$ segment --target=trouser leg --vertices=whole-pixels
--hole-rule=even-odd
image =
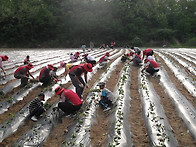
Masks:
[[[79,97],[82,98],[82,92],[83,94],[84,87],[81,87],[78,82],[75,78],[75,76],[70,75],[70,80],[71,78],[72,83],[76,89],[76,92]],[[85,84],[82,78],[80,77],[78,77],[81,83],[85,85]]]

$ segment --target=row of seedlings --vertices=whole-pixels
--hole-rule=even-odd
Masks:
[[[149,139],[151,143],[151,146],[166,147],[166,146],[169,147],[178,146],[178,143],[176,139],[174,138],[171,126],[170,126],[166,117],[163,109],[160,103],[160,98],[155,91],[152,84],[148,78],[147,80],[147,75],[146,75],[140,71],[139,74],[139,75],[140,91],[141,99],[142,103],[143,115],[145,123],[148,133]]]
[[[185,96],[181,94],[181,93],[176,87],[174,84],[172,84],[171,80],[170,80],[166,70],[162,67],[163,68],[159,71],[160,77],[161,75],[160,83],[163,87],[165,90],[165,91],[171,100],[175,107],[179,115],[185,124],[188,129],[188,131],[191,135],[196,141],[196,111],[194,107],[192,105],[186,98]]]
[[[178,79],[184,86],[189,92],[193,97],[196,97],[196,89],[195,82],[191,80],[189,76],[187,76],[185,72],[184,73],[183,69],[181,69],[166,57],[159,52],[156,52],[164,61],[174,74]]]
[[[93,124],[95,120],[94,119],[96,116],[97,100],[100,96],[98,92],[97,86],[98,82],[102,81],[106,81],[107,79],[115,69],[116,65],[120,62],[120,57],[116,59],[99,78],[95,83],[91,89],[85,100],[85,102],[80,112],[77,117],[77,119],[73,125],[69,127],[69,128],[68,132],[64,141],[63,141],[61,146],[90,146],[90,129]]]
[[[46,139],[47,139],[51,132],[53,128],[54,126],[55,128],[56,123],[58,123],[59,118],[61,118],[63,114],[63,112],[57,108],[58,102],[54,103],[47,113],[46,116],[41,119],[41,120],[36,123],[36,125],[23,136],[11,146],[17,146],[30,145],[39,146],[43,144]],[[52,92],[50,92],[46,95],[51,95],[48,97],[51,97],[55,94]],[[66,77],[66,82],[60,83],[62,84],[64,84],[71,79],[67,78]],[[55,84],[52,88],[54,90],[58,85],[59,84]],[[94,70],[93,73],[87,77],[91,77],[95,72]],[[69,88],[72,89],[73,89],[73,86]],[[99,66],[97,65],[95,68],[96,68]]]
[[[116,89],[115,92],[117,97],[116,104],[117,102],[117,106],[115,112],[111,117],[110,124],[111,127],[108,139],[108,144],[106,145],[112,147],[123,146],[132,146],[131,134],[128,118],[130,106],[130,90],[126,87],[130,87],[130,76],[129,76],[131,68],[130,67],[129,63],[126,63],[121,72],[121,76],[117,85],[115,89]]]

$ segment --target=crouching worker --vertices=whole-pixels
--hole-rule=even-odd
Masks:
[[[106,68],[107,66],[108,60],[110,60],[109,57],[110,55],[108,51],[105,55],[100,58],[98,62],[101,68]]]
[[[30,72],[28,71],[34,67],[32,64],[33,63],[28,63],[28,65],[22,66],[16,69],[16,71],[14,73],[14,77],[17,79],[21,79],[21,83],[20,87],[23,87],[27,85],[28,84],[29,74],[34,80],[34,78]]]
[[[138,54],[131,52],[130,51],[130,56],[131,54],[132,58],[130,61],[131,63],[133,60],[133,65],[135,66],[139,66],[142,62],[141,58]]]
[[[45,110],[43,106],[43,102],[40,102],[45,100],[45,95],[42,93],[40,93],[36,98],[32,100],[29,106],[29,108],[30,116],[33,121],[37,121],[42,113],[46,111]]]
[[[127,62],[125,61],[130,59],[129,58],[130,54],[128,53],[126,54],[124,54],[121,58],[122,63],[123,62]]]
[[[106,111],[110,109],[111,109],[112,105],[113,107],[113,103],[112,103],[114,98],[113,93],[109,90],[106,88],[105,87],[105,82],[101,82],[96,86],[100,86],[98,87],[102,90],[101,93],[101,98],[99,102],[100,105],[103,110]]]
[[[75,114],[75,112],[79,110],[81,108],[82,104],[82,102],[80,98],[76,93],[71,90],[62,88],[61,87],[57,87],[55,90],[55,95],[59,95],[60,97],[60,103],[59,101],[58,106],[65,114],[69,115],[70,114]]]
[[[157,75],[156,74],[159,70],[159,66],[154,60],[150,60],[146,59],[144,61],[145,65],[143,69],[140,71],[143,72],[144,70],[148,73],[153,77]]]
[[[39,81],[44,84],[41,85],[45,87],[51,84],[52,78],[50,74],[50,71],[53,70],[54,70],[54,69],[53,65],[49,64],[47,66],[41,69],[39,76]]]

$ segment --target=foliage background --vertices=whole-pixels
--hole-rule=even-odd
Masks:
[[[165,45],[170,46],[185,46],[196,47],[196,0],[0,0],[0,47],[79,47],[83,44],[89,46],[89,42],[92,40],[97,48],[101,43],[110,44],[111,41],[115,41],[117,46],[124,46],[128,45],[135,46],[161,46]]]

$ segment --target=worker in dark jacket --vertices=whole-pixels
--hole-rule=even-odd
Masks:
[[[88,88],[87,81],[87,74],[88,72],[92,72],[93,71],[92,66],[92,64],[88,63],[84,63],[86,64],[81,64],[73,66],[69,71],[69,75],[73,85],[75,86],[76,90],[76,92],[80,98],[82,98],[82,94],[85,86]],[[82,77],[81,77],[84,74],[85,83],[84,81]]]
[[[18,79],[21,79],[21,85],[19,86],[23,87],[27,85],[28,84],[29,74],[34,80],[34,78],[30,72],[28,71],[31,70],[34,66],[31,64],[33,63],[28,63],[28,65],[25,65],[18,68],[16,70],[14,73],[14,77]]]
[[[39,97],[34,98],[31,102],[29,106],[29,108],[30,116],[33,121],[37,121],[40,116],[44,111],[45,113],[45,110],[43,106],[43,102],[40,102],[45,100],[45,95],[42,93],[41,93],[37,96]]]
[[[45,67],[41,69],[43,70],[40,71],[39,80],[42,84],[43,82],[42,86],[47,86],[51,83],[52,79],[50,73],[51,70],[55,70],[54,69],[53,65],[49,64]]]

